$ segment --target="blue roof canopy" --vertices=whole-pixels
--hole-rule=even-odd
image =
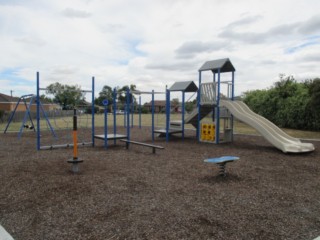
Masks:
[[[191,92],[195,92],[199,89],[198,88],[194,82],[192,81],[186,81],[184,82],[176,82],[167,90],[172,91],[176,91]]]
[[[230,60],[228,59],[230,58],[226,58],[224,59],[220,59],[216,60],[208,61],[203,64],[199,70],[200,71],[206,71],[210,70],[217,74],[218,70],[219,68],[221,73],[226,72],[231,72],[235,71],[235,69]]]

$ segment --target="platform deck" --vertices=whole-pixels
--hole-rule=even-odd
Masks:
[[[170,134],[173,134],[182,133],[182,130],[176,129],[171,129],[167,132]],[[159,130],[154,130],[154,133],[166,134],[166,129],[157,129]]]
[[[107,134],[107,140],[127,139],[127,135],[117,134]],[[105,134],[100,134],[102,135],[96,135],[94,136],[96,139],[105,140]]]

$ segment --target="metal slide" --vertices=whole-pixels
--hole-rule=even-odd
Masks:
[[[265,118],[253,112],[244,102],[238,101],[220,100],[220,107],[226,107],[233,115],[233,116],[251,126],[257,130],[260,134],[274,146],[279,149],[285,153],[289,152],[293,153],[306,152],[310,152],[315,150],[313,143],[302,143],[299,139],[291,137],[274,124]]]

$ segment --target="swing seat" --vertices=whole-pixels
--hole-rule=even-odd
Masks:
[[[27,124],[23,126],[24,128],[31,129],[31,130],[35,128],[34,127],[33,125],[29,125]]]

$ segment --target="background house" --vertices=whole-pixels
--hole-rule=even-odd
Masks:
[[[12,97],[8,95],[0,93],[0,110],[2,110],[6,112],[10,112],[14,111],[15,108],[19,99],[19,97]],[[45,111],[50,111],[58,109],[60,109],[62,108],[58,105],[57,104],[48,102],[44,100],[41,100],[42,105]],[[25,106],[24,101],[20,101],[20,102],[16,110],[18,112],[22,112],[26,111],[26,107]],[[36,112],[36,103],[35,98],[30,108],[31,113],[32,112]],[[29,105],[31,97],[25,99],[27,104],[28,105]]]
[[[154,108],[156,113],[160,113],[161,112],[165,113],[166,107],[166,100],[155,100],[154,103]],[[171,112],[177,112],[181,111],[181,107],[179,103],[180,102],[176,100],[172,100],[170,103]],[[152,101],[149,102],[144,104],[144,108],[146,108],[150,113],[152,110]]]
[[[0,93],[0,110],[7,111],[9,112],[14,110],[15,107],[19,98],[15,97],[11,97],[11,96]],[[17,111],[25,111],[25,108],[23,104],[22,104],[18,106]]]
[[[154,108],[156,113],[163,112],[165,112],[166,102],[166,100],[155,100],[154,103]],[[144,106],[150,113],[152,110],[152,101],[148,102],[150,103],[145,103]]]

